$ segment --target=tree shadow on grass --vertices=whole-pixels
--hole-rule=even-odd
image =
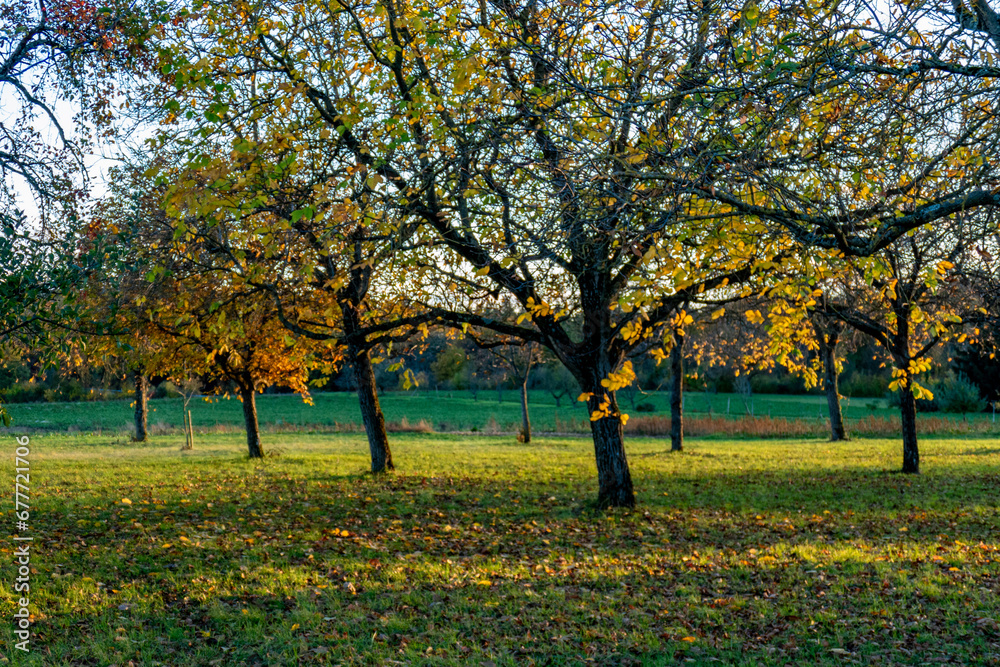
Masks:
[[[117,600],[77,613],[54,614],[36,624],[42,640],[64,651],[60,659],[36,664],[162,664],[166,665],[441,664],[547,665],[554,664],[645,665],[716,661],[734,665],[841,664],[847,656],[871,664],[919,664],[928,654],[945,652],[960,665],[1000,656],[1000,633],[976,619],[997,613],[997,599],[970,600],[963,596],[914,594],[921,579],[950,577],[952,586],[969,579],[968,574],[950,572],[947,567],[900,558],[880,563],[862,556],[818,564],[791,554],[723,554],[690,557],[662,550],[642,558],[615,558],[614,549],[587,560],[553,550],[530,558],[514,557],[501,568],[478,560],[454,561],[444,570],[440,556],[448,550],[428,550],[366,560],[357,553],[323,553],[308,562],[239,568],[245,576],[238,582],[214,582],[222,573],[203,560],[182,580],[136,581],[125,610]],[[276,581],[274,567],[287,571],[303,569],[311,573],[305,582]]]
[[[983,456],[996,455],[1000,454],[1000,448],[996,448],[994,449],[970,449],[959,453],[958,455],[963,456]]]

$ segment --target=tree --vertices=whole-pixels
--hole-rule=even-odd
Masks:
[[[134,386],[135,384],[134,397],[135,409],[134,413],[135,431],[134,440],[137,442],[144,442],[148,441],[148,413],[149,381],[147,376],[141,371],[134,371]]]
[[[458,390],[468,388],[471,374],[471,364],[467,352],[461,346],[452,344],[446,347],[439,353],[430,366],[432,372],[437,383],[444,383]]]
[[[291,337],[281,323],[274,298],[262,289],[253,290],[232,282],[229,273],[214,266],[205,247],[175,236],[170,222],[155,205],[155,195],[140,191],[138,196],[112,205],[102,223],[112,228],[120,245],[129,249],[129,260],[108,266],[108,282],[115,286],[104,295],[117,320],[117,330],[130,332],[130,338],[143,340],[143,367],[147,373],[167,376],[182,384],[194,375],[233,383],[243,406],[249,456],[256,459],[263,456],[255,395],[271,384],[286,386],[308,398],[308,374],[310,367],[331,368],[338,358],[335,350],[306,338]],[[328,304],[312,302],[313,309],[321,312]]]
[[[749,310],[748,316],[752,322],[754,340],[747,349],[751,350],[748,359],[758,368],[771,370],[779,366],[803,378],[806,389],[819,385],[825,393],[832,442],[848,440],[840,401],[839,380],[843,365],[844,322],[823,311],[817,303],[824,295],[824,282],[813,274],[798,290],[789,286],[775,290],[772,296],[756,304],[760,309],[768,312],[766,319],[757,309]],[[845,289],[837,289],[831,284],[841,301],[857,304],[862,297]],[[794,282],[801,277],[788,276]]]
[[[963,374],[976,384],[984,396],[994,405],[1000,401],[1000,240],[995,236],[975,245],[970,254],[970,262],[961,268],[961,281],[976,297],[981,306],[967,318],[967,324],[977,328],[981,333],[974,342],[963,342],[958,344],[953,354],[952,367],[959,373]]]
[[[230,154],[284,142],[288,157],[279,166],[327,164],[327,189],[363,179],[366,195],[393,225],[380,228],[400,246],[410,244],[404,259],[430,288],[416,293],[422,313],[453,326],[487,330],[549,348],[575,377],[590,411],[601,506],[631,506],[634,498],[615,391],[631,382],[629,353],[649,336],[660,336],[680,305],[767,268],[785,250],[731,204],[712,202],[713,182],[727,171],[716,140],[720,123],[732,131],[747,105],[741,78],[766,75],[764,60],[750,67],[730,68],[733,54],[758,45],[759,10],[707,4],[606,2],[542,7],[538,3],[462,4],[359,2],[285,4],[266,1],[247,4],[207,3],[161,45],[162,67],[180,88],[171,105],[176,123],[196,125],[189,167],[208,181],[237,190],[241,172],[226,166]],[[502,293],[518,306],[515,319],[499,321],[489,315],[491,299]],[[444,308],[435,288],[465,292],[475,308]],[[318,207],[296,208],[301,220]],[[739,149],[760,156],[760,146]],[[180,176],[175,192],[192,179]]]
[[[144,302],[147,321],[160,329],[164,336],[173,340],[153,362],[163,373],[183,382],[191,372],[232,382],[242,404],[250,459],[264,456],[256,404],[256,395],[269,385],[286,386],[299,393],[308,401],[308,369],[314,361],[314,350],[307,340],[290,339],[278,320],[270,299],[256,294],[223,295],[203,288],[197,290],[189,283],[181,285],[160,283],[157,293],[151,293]]]
[[[111,104],[116,94],[118,75],[141,67],[148,24],[133,2],[96,3],[85,0],[13,0],[0,6],[0,96],[4,101],[5,120],[0,125],[0,335],[46,335],[53,325],[75,327],[84,320],[72,296],[104,256],[80,224],[79,204],[86,194],[83,154],[92,137],[87,128],[98,134],[111,131]],[[71,126],[61,116],[60,105],[67,105],[77,112]],[[37,209],[30,215],[22,209],[32,199]],[[0,405],[0,419],[10,420]],[[81,244],[90,246],[90,252],[81,251]],[[36,340],[38,349],[50,347]]]
[[[795,11],[762,11],[757,30],[760,43],[743,57],[737,71],[751,72],[763,57],[774,63],[765,73],[760,71],[747,92],[744,122],[740,127],[719,127],[727,142],[719,157],[733,177],[716,180],[699,188],[704,196],[716,200],[813,250],[834,250],[845,256],[872,256],[916,228],[947,221],[957,213],[1000,207],[997,169],[985,157],[997,149],[996,116],[990,106],[992,83],[1000,73],[992,64],[993,48],[955,34],[952,12],[942,17],[940,4],[916,3],[895,5],[889,13],[875,13],[867,3],[840,3],[834,12],[796,5]],[[987,16],[993,11],[977,0],[977,11]]]
[[[683,393],[684,371],[684,332],[679,329],[674,332],[674,339],[670,358],[671,396],[670,400],[671,416],[671,451],[683,451]]]
[[[35,197],[43,215],[52,206],[71,213],[79,195],[72,182],[86,177],[81,153],[92,138],[87,134],[87,124],[99,131],[106,131],[112,118],[111,107],[121,75],[142,65],[144,38],[150,26],[135,2],[94,3],[87,0],[13,0],[0,7],[0,93],[6,102],[7,119],[0,126],[0,175],[3,179],[0,219],[5,226],[17,223],[17,186],[23,186]],[[76,105],[80,114],[74,123],[76,134],[71,131],[57,106],[65,101]],[[39,121],[55,130],[50,134],[39,127]]]
[[[519,441],[528,444],[531,440],[531,428],[528,402],[529,398],[528,390],[529,378],[532,368],[540,361],[540,351],[534,343],[518,344],[505,341],[487,347],[494,355],[511,373],[519,388],[521,405],[522,421],[521,431],[518,436]],[[484,341],[478,340],[477,345],[484,345]]]
[[[900,392],[903,447],[903,473],[919,473],[916,415],[916,400],[933,397],[930,391],[918,383],[917,376],[931,368],[929,354],[940,343],[953,339],[963,341],[976,333],[962,323],[982,306],[976,294],[965,288],[961,279],[961,266],[974,259],[973,247],[986,229],[975,223],[975,216],[962,215],[946,222],[940,220],[934,228],[926,227],[898,240],[877,256],[862,262],[848,261],[841,290],[834,293],[827,292],[817,309],[874,339],[890,354],[893,362],[893,381],[889,387]],[[849,303],[838,296],[844,293],[853,293]]]
[[[556,402],[556,407],[561,407],[561,400],[566,397],[572,397],[575,380],[562,363],[555,358],[550,353],[546,354],[543,352],[541,365],[536,372],[535,377],[536,384],[547,390]]]
[[[829,317],[821,311],[812,311],[808,320],[815,333],[823,371],[822,387],[826,396],[831,430],[831,441],[847,440],[840,400],[839,386],[840,362],[838,351],[844,327],[843,322],[836,318]]]
[[[270,295],[274,302],[274,315],[293,335],[342,347],[352,370],[371,455],[371,472],[380,473],[395,469],[378,395],[372,357],[380,350],[390,353],[393,345],[411,339],[428,318],[408,316],[406,295],[412,280],[392,264],[398,239],[386,236],[384,212],[366,206],[366,181],[362,177],[342,200],[330,193],[315,198],[313,189],[326,187],[323,169],[314,172],[304,167],[280,173],[267,171],[268,153],[260,150],[238,164],[232,176],[241,183],[238,189],[227,179],[185,187],[166,198],[167,208],[181,230],[179,244],[203,248],[202,261],[235,285]]]

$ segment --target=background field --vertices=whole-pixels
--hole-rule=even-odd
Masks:
[[[589,503],[596,494],[592,444],[585,438],[541,438],[527,447],[504,437],[405,434],[392,437],[399,472],[376,479],[367,474],[366,444],[361,434],[271,434],[270,443],[282,455],[253,463],[245,458],[240,434],[204,435],[193,452],[180,452],[181,436],[163,436],[148,445],[131,445],[121,436],[35,434],[31,446],[34,629],[33,650],[26,661],[4,641],[1,658],[29,665],[344,665],[709,664],[713,659],[731,665],[996,664],[1000,656],[1000,555],[998,516],[1000,445],[995,438],[924,438],[922,476],[899,476],[900,445],[890,440],[689,441],[687,452],[669,455],[664,439],[632,439],[627,443],[640,507],[634,511],[593,512]],[[13,614],[13,591],[3,587],[0,602],[5,618]],[[8,541],[4,577],[13,575]],[[11,456],[14,438],[3,437]]]
[[[404,418],[413,425],[424,419],[435,431],[515,431],[520,425],[519,395],[513,391],[504,392],[503,402],[498,402],[496,392],[481,392],[477,401],[465,391],[410,391],[383,394],[381,401],[387,420],[398,423]],[[94,402],[11,404],[6,407],[13,417],[15,427],[60,430],[74,429],[85,432],[122,431],[131,429],[132,412],[131,401],[123,400]],[[348,430],[360,428],[361,422],[356,396],[351,392],[313,394],[314,405],[306,405],[298,395],[260,395],[257,400],[261,425],[295,428],[342,427]],[[588,428],[586,410],[572,397],[563,399],[560,408],[546,391],[532,391],[530,400],[532,422],[535,430],[549,432],[584,431]],[[757,395],[751,400],[754,414],[764,417],[826,421],[826,399],[822,396]],[[210,397],[211,402],[196,398],[191,404],[194,425],[203,429],[224,426],[243,427],[242,404],[235,398]],[[685,396],[685,412],[690,417],[707,415],[741,417],[748,413],[743,397],[737,394],[690,392]],[[898,409],[887,407],[885,399],[843,399],[844,416],[848,421],[870,418],[898,418]],[[182,423],[181,399],[156,399],[150,401],[149,424],[154,427],[179,428]],[[669,414],[669,392],[658,392],[637,396],[636,403],[652,403],[656,413],[637,412],[625,396],[620,396],[621,409],[633,417]],[[944,415],[936,413],[918,417],[956,422],[994,420],[990,414]]]

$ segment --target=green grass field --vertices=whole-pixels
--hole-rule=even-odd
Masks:
[[[584,438],[540,438],[527,447],[504,437],[405,434],[392,438],[399,472],[376,479],[368,475],[362,434],[271,434],[270,443],[282,455],[259,462],[247,461],[240,433],[203,436],[193,452],[181,452],[182,436],[162,436],[149,445],[130,445],[122,435],[33,435],[31,441],[32,653],[15,653],[9,624],[0,660],[29,665],[636,665],[713,664],[741,665],[944,664],[987,665],[1000,662],[1000,532],[998,528],[1000,445],[996,439],[923,439],[923,475],[899,476],[900,445],[886,440],[689,441],[685,453],[669,454],[662,439],[629,439],[628,448],[640,507],[633,511],[593,512],[596,484],[591,442]],[[8,620],[16,609],[12,587],[3,586],[0,603]],[[13,541],[4,547],[5,581],[13,580]],[[0,436],[11,463],[16,445],[12,436]],[[8,502],[3,519],[14,519]]]
[[[425,419],[436,431],[514,431],[520,424],[519,395],[513,391],[504,391],[502,403],[498,401],[496,391],[481,392],[477,401],[466,392],[419,391],[391,392],[382,396],[381,400],[387,420],[398,422],[405,417],[412,424]],[[131,429],[132,407],[129,401],[14,404],[6,406],[13,418],[15,427],[90,432],[123,431]],[[315,393],[313,405],[306,405],[298,395],[261,395],[257,400],[262,425],[304,428],[344,425],[360,427],[361,419],[355,394],[345,393]],[[574,422],[580,431],[586,429],[587,416],[581,404],[565,397],[560,408],[547,392],[532,391],[530,401],[532,421],[536,430],[546,432],[566,431],[566,422]],[[800,419],[826,420],[826,398],[819,396],[756,395],[751,406],[755,415]],[[242,409],[238,399],[211,397],[211,403],[199,398],[191,402],[192,419],[196,427],[242,426]],[[689,416],[711,414],[738,417],[747,414],[747,407],[740,395],[688,392],[684,409]],[[898,410],[887,407],[884,399],[843,399],[844,418],[855,420],[870,416],[897,417]],[[180,399],[160,399],[150,401],[149,425],[179,428],[182,423],[182,403]],[[668,392],[637,396],[636,403],[651,403],[660,415],[669,413]],[[649,414],[636,412],[623,394],[619,399],[623,411],[634,417]],[[988,414],[944,415],[946,419],[991,419]]]

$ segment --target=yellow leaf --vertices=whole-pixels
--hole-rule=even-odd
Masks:
[[[492,586],[493,581],[485,579],[477,582],[478,585],[483,586]]]
[[[120,502],[125,505],[131,505],[132,503],[132,501],[130,499],[126,498],[122,498]]]
[[[593,395],[592,393],[584,392],[579,395],[577,399],[578,402],[585,402],[589,400]]]
[[[690,636],[686,636],[681,639],[681,641],[690,642],[695,642],[697,638]]]

